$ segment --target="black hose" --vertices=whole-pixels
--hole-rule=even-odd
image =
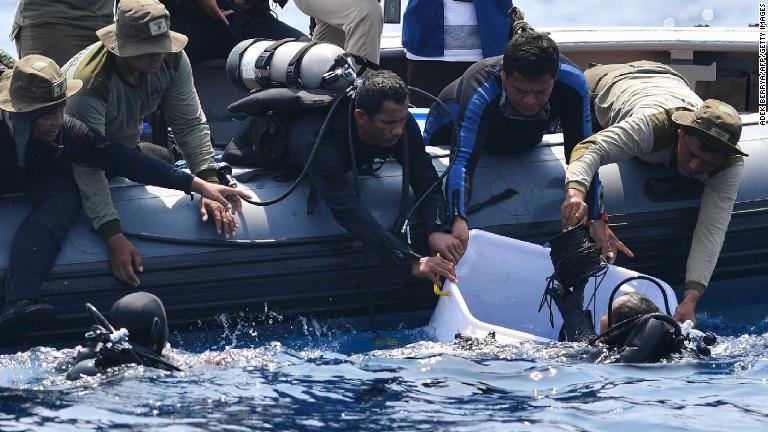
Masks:
[[[667,314],[655,313],[650,313],[652,314],[639,315],[609,326],[605,331],[589,340],[589,345],[594,345],[597,341],[602,340],[608,341],[623,332],[627,331],[626,328],[631,326],[644,319],[658,319],[672,326],[676,337],[682,337],[682,330],[680,325],[674,318]]]
[[[403,232],[410,219],[414,212],[437,186],[442,185],[443,181],[453,167],[455,161],[455,157],[452,157],[447,168],[431,186],[417,199],[412,207],[403,220],[401,225],[398,229],[398,231]],[[415,87],[408,86],[408,89],[428,98],[432,100],[448,113],[452,120],[454,132],[454,136],[458,137],[459,132],[457,119],[454,118],[450,110],[443,101],[429,93]]]
[[[353,185],[356,197],[359,204],[361,201],[361,196],[358,183],[358,170],[356,156],[354,146],[354,139],[352,133],[353,128],[350,123],[347,128],[347,139],[353,175]],[[354,107],[353,106],[354,104],[350,102],[348,109],[348,115],[347,117],[351,124],[353,116],[352,115]]]
[[[409,143],[408,138],[406,133],[403,133],[403,140],[401,161],[402,171],[401,188],[400,203],[397,217],[394,224],[393,228],[396,232],[403,222],[408,211],[408,205],[410,196],[409,192],[410,180],[410,172]]]
[[[656,279],[643,275],[637,275],[639,276],[630,277],[623,280],[616,285],[611,292],[609,299],[607,316],[609,328],[613,325],[612,316],[612,304],[616,293],[622,286],[631,281],[636,280],[643,280],[650,281],[658,287],[664,300],[664,304],[667,314],[668,315],[672,315],[666,292],[661,284]]]
[[[276,198],[266,201],[260,201],[242,198],[247,203],[258,206],[268,206],[278,203],[286,198],[295,190],[306,175],[313,160],[320,146],[321,141],[334,114],[340,103],[348,97],[348,93],[346,91],[338,97],[332,106],[330,111],[326,117],[318,134],[317,138],[303,169],[292,185],[282,194]]]

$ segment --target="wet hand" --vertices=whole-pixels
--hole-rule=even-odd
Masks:
[[[468,247],[469,235],[469,231],[467,222],[462,218],[457,216],[454,220],[452,226],[452,231],[451,235],[455,238],[460,241],[462,246],[465,251]]]
[[[569,188],[566,192],[565,199],[561,206],[561,216],[563,228],[568,229],[583,223],[586,218],[588,207],[585,201],[585,193],[577,189]]]
[[[106,242],[110,258],[110,267],[115,278],[136,288],[141,282],[134,271],[134,267],[139,272],[143,272],[143,268],[142,259],[138,251],[126,237],[121,232],[109,238]]]
[[[201,197],[199,210],[201,219],[203,222],[207,222],[209,218],[209,215],[212,215],[216,228],[217,234],[221,235],[223,233],[226,239],[232,236],[239,225],[232,212],[217,202]]]
[[[411,272],[414,276],[428,279],[437,283],[441,277],[456,283],[458,282],[455,271],[454,265],[445,259],[435,256],[437,257],[423,257],[414,261],[411,267]]]
[[[230,25],[226,17],[230,15],[235,12],[232,10],[224,10],[220,9],[216,1],[217,0],[197,0],[198,5],[202,11],[211,17],[222,22],[226,25]]]
[[[434,232],[429,237],[428,241],[430,249],[433,253],[439,253],[444,258],[453,264],[456,265],[465,253],[465,249],[462,243],[451,234],[440,232]]]
[[[601,255],[605,258],[608,263],[613,264],[619,252],[623,253],[630,258],[634,258],[634,254],[613,232],[605,221],[600,219],[592,221],[589,230],[590,234],[600,250]]]

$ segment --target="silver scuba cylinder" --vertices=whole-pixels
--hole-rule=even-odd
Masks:
[[[288,39],[278,41],[270,40],[251,39],[242,41],[230,52],[227,62],[227,74],[234,87],[249,91],[265,87],[282,86],[309,89],[318,89],[341,90],[352,84],[346,78],[344,69],[354,68],[344,56],[343,49],[330,43],[299,41]]]

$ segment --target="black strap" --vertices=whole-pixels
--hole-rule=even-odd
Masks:
[[[255,69],[263,71],[268,69],[275,51],[281,46],[288,42],[295,41],[295,38],[287,38],[276,41],[268,46],[261,52],[259,56],[254,63]],[[263,40],[259,39],[255,39],[243,53],[255,43]]]
[[[301,62],[303,58],[310,49],[322,42],[313,41],[308,43],[297,52],[289,62],[286,71],[286,84],[290,87],[295,87],[297,84],[303,87],[300,77],[301,67]]]
[[[490,197],[486,200],[469,206],[467,210],[467,214],[471,214],[476,212],[488,206],[496,204],[501,202],[514,196],[518,194],[519,192],[512,188],[508,188],[503,191]]]

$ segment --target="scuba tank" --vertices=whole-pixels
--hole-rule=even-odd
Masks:
[[[260,39],[244,40],[234,47],[228,56],[226,68],[228,78],[235,87],[247,91],[268,87],[280,86],[307,89],[317,89],[342,90],[348,87],[356,77],[354,68],[348,59],[352,57],[344,53],[343,49],[330,43],[299,41],[290,38],[277,41]]]

